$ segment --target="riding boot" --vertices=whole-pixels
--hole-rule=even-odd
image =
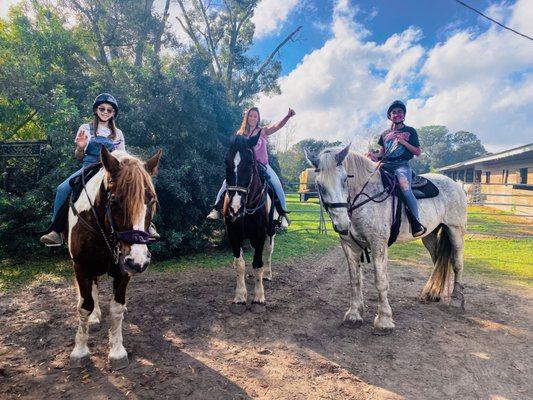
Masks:
[[[52,231],[47,234],[42,236],[41,235],[40,241],[48,247],[62,246],[63,242],[62,236],[58,233],[54,231]]]
[[[222,213],[221,213],[224,201],[224,196],[222,196],[222,198],[216,203],[211,211],[207,216],[206,219],[213,220],[219,220],[223,219],[223,217]]]
[[[160,236],[156,229],[156,228],[153,222],[151,224],[150,222],[149,231],[148,229],[149,237],[150,241],[155,241],[161,238],[160,237]]]
[[[427,229],[417,220],[407,206],[405,205],[406,214],[410,224],[413,237],[418,237],[422,236],[426,233]]]
[[[284,229],[288,228],[291,222],[287,214],[290,213],[288,210],[284,210],[281,205],[281,203],[277,197],[276,196],[274,203],[275,206],[279,216],[278,221],[278,226]]]

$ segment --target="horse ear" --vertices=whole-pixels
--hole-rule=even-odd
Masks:
[[[117,174],[119,172],[120,168],[120,163],[118,159],[112,155],[110,153],[105,146],[101,146],[100,157],[103,165],[106,171],[107,171],[113,176]]]
[[[319,159],[313,154],[309,154],[306,149],[304,149],[304,153],[307,160],[310,166],[315,167],[313,168],[318,169],[319,167]]]
[[[217,133],[216,135],[218,140],[224,147],[228,147],[229,148],[231,144],[231,138],[227,136]]]
[[[153,176],[157,174],[158,170],[158,165],[160,161],[160,159],[162,155],[162,150],[160,149],[152,157],[145,162],[145,168],[150,175]]]
[[[351,143],[349,143],[345,148],[335,155],[335,158],[337,162],[337,165],[341,165],[348,153],[351,145]]]
[[[247,142],[248,148],[252,148],[256,146],[259,140],[261,134],[261,130],[259,133],[249,138],[248,138]]]

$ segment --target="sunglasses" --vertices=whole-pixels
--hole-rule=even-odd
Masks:
[[[114,109],[113,108],[99,107],[98,106],[98,111],[100,111],[102,113],[106,112],[110,114],[114,112]]]

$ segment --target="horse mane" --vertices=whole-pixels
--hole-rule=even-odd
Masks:
[[[120,193],[123,200],[124,222],[130,221],[134,221],[136,216],[140,215],[143,211],[145,205],[144,198],[145,190],[148,189],[155,195],[155,189],[150,175],[146,170],[142,161],[135,157],[123,151],[114,151],[112,154],[120,161],[120,170],[116,182],[116,190]]]
[[[376,169],[376,164],[366,157],[357,153],[350,151],[344,159],[343,163],[347,173],[351,177],[348,181],[349,188],[353,189],[360,188],[367,180],[370,175]],[[333,181],[336,176],[337,161],[335,156],[343,148],[329,148],[322,151],[319,156],[320,162],[320,169],[322,173],[322,176],[325,181]],[[371,180],[377,179],[378,175],[374,175]]]
[[[350,175],[349,184],[349,188],[359,188],[366,183],[369,177],[376,169],[377,165],[367,157],[357,153],[350,151],[346,157],[344,161],[344,165],[348,175]],[[371,181],[379,180],[379,174],[375,174],[371,179]]]

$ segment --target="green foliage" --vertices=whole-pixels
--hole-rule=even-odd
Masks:
[[[417,130],[422,151],[421,155],[412,161],[412,165],[417,173],[424,173],[437,168],[456,163],[480,156],[487,153],[480,141],[475,134],[464,131],[459,131],[453,134],[444,126],[424,126]]]
[[[298,182],[300,173],[309,166],[305,157],[304,150],[305,150],[312,154],[317,154],[324,149],[330,147],[337,147],[343,144],[339,141],[331,142],[325,140],[305,139],[295,144],[287,151],[277,153],[276,155],[281,168],[283,178],[287,181],[292,182]]]
[[[46,139],[50,143],[41,162],[41,179],[33,187],[22,190],[17,194],[0,191],[2,231],[0,235],[0,251],[3,256],[25,257],[30,254],[48,254],[49,250],[38,244],[38,231],[48,225],[57,185],[81,166],[73,158],[74,136],[79,125],[90,120],[92,100],[98,92],[111,92],[118,98],[121,110],[116,124],[124,131],[127,149],[145,159],[161,147],[164,152],[156,182],[160,205],[156,221],[163,240],[151,246],[155,256],[170,257],[205,247],[210,231],[203,220],[223,178],[223,152],[214,134],[234,132],[239,121],[240,110],[232,104],[224,83],[209,73],[212,64],[187,48],[165,57],[157,55],[155,34],[159,17],[154,16],[144,31],[130,21],[140,17],[127,8],[131,2],[109,0],[102,2],[78,1],[81,7],[93,7],[92,12],[101,11],[94,27],[82,10],[78,15],[80,24],[67,23],[57,12],[32,1],[36,17],[28,18],[20,8],[14,8],[8,21],[0,20],[0,101],[1,131],[5,134],[0,139]],[[128,32],[111,29],[114,21],[123,17],[121,24],[132,25]],[[145,38],[143,50],[124,41],[135,42],[135,37]],[[97,32],[104,33],[99,40]]]

